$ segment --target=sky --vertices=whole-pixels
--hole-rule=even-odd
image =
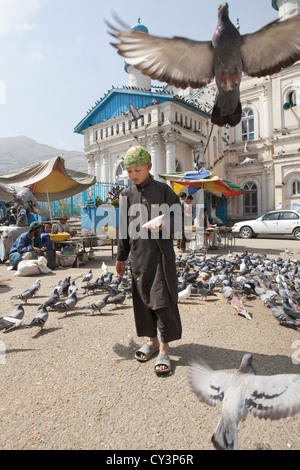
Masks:
[[[124,70],[124,60],[109,43],[114,40],[109,34],[105,19],[115,25],[113,11],[129,26],[136,25],[139,17],[148,28],[150,34],[168,37],[183,36],[196,40],[210,40],[216,28],[217,22],[217,8],[220,2],[215,0],[104,0],[0,0],[0,138],[6,137],[25,136],[58,149],[83,151],[83,136],[74,133],[74,127],[85,117],[87,112],[112,86],[121,87],[128,84],[128,76]],[[233,0],[228,2],[231,21],[235,24],[239,18],[241,34],[252,33],[271,21],[278,19],[278,12],[271,7],[272,0]]]

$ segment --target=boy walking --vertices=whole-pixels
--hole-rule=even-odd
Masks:
[[[147,214],[150,221],[152,209],[163,204],[169,208],[173,206],[178,209],[181,218],[181,208],[179,198],[167,184],[155,181],[149,173],[152,167],[150,154],[142,147],[137,146],[129,149],[124,158],[124,165],[132,182],[131,186],[123,191],[120,197],[120,232],[123,232],[119,238],[116,266],[117,274],[122,277],[125,271],[125,263],[130,253],[133,305],[137,335],[141,337],[149,336],[150,340],[136,352],[135,358],[142,362],[149,360],[154,353],[159,352],[155,366],[155,373],[164,374],[171,372],[171,363],[169,355],[169,342],[180,339],[182,331],[181,322],[177,303],[178,297],[177,280],[174,249],[173,248],[173,220],[171,220],[168,236],[163,236],[163,224],[156,228],[149,227],[146,231],[141,230],[139,234],[135,231],[130,230],[130,226],[135,226],[136,219],[134,209],[140,209],[140,213]],[[160,342],[158,336],[158,330],[160,334]],[[124,225],[126,229],[124,233]]]

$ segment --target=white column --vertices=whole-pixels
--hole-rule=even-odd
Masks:
[[[108,183],[109,181],[109,157],[108,150],[106,149],[102,149],[102,164],[101,173],[103,182]]]
[[[88,174],[93,175],[95,175],[95,159],[93,154],[88,154],[87,156],[86,154],[88,165]]]
[[[264,194],[262,194],[262,196],[265,201],[266,207],[265,205],[266,211],[265,209],[266,212],[274,209],[274,204],[273,183],[273,166],[274,165],[270,164],[268,165],[264,165],[265,179],[266,184],[265,187]]]
[[[87,163],[88,167],[88,171],[87,169],[89,175],[93,174],[92,173],[91,161],[91,157],[90,155],[86,155]]]
[[[154,179],[158,179],[159,167],[159,136],[154,134],[151,138],[151,156],[152,168],[151,172],[154,177]]]
[[[270,90],[269,85],[265,85],[264,88],[263,96],[264,100],[264,112],[265,116],[264,123],[265,127],[264,132],[265,138],[267,139],[267,143],[269,142],[271,129],[270,128],[270,105],[272,97],[270,95]],[[259,137],[259,135],[256,136]]]
[[[96,154],[95,155],[95,170],[96,180],[97,182],[101,181],[101,164],[100,166],[101,161],[101,157],[99,153],[98,153]]]
[[[166,150],[166,173],[174,173],[176,170],[176,136],[173,132],[169,132],[165,134],[164,135],[163,139],[164,138]]]

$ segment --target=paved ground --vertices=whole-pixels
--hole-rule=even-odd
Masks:
[[[154,371],[154,359],[142,365],[134,359],[134,352],[146,339],[136,337],[131,298],[126,299],[126,305],[116,309],[111,305],[105,308],[102,315],[89,316],[89,309],[77,310],[66,316],[56,312],[51,313],[44,332],[24,328],[0,334],[1,345],[5,347],[5,361],[0,364],[1,381],[0,428],[0,449],[43,449],[166,450],[213,450],[210,439],[220,417],[221,408],[208,406],[200,402],[191,390],[188,381],[188,368],[191,360],[202,356],[216,369],[231,372],[237,368],[244,351],[252,352],[255,359],[254,364],[258,374],[299,373],[299,365],[292,363],[293,348],[300,337],[298,332],[278,326],[268,309],[257,299],[247,300],[247,307],[253,318],[251,322],[240,316],[232,315],[232,309],[216,289],[218,298],[205,302],[195,295],[179,306],[184,330],[182,339],[172,344],[171,353],[173,372],[169,377],[157,377]],[[240,449],[257,449],[300,450],[299,432],[300,416],[272,422],[257,419],[250,415],[239,427]],[[58,269],[51,274],[40,277],[42,286],[38,297],[29,302],[25,309],[24,324],[28,324],[36,313],[39,305],[59,281],[70,274],[80,288],[78,307],[85,307],[101,295],[86,297],[82,295],[82,276],[91,268],[100,275],[103,260],[114,271],[110,249],[96,250],[96,260],[78,269]],[[294,240],[257,238],[246,241],[238,239],[230,251],[240,253],[246,249],[273,257],[300,259],[300,243]],[[32,285],[35,278],[17,278],[3,263],[0,267],[1,316],[11,313],[17,303],[10,298]],[[228,248],[207,254],[226,256]],[[293,251],[292,255],[284,254],[285,247]]]

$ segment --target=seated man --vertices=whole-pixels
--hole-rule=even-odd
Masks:
[[[9,262],[12,268],[16,268],[21,260],[23,255],[29,252],[34,256],[35,254],[42,253],[47,250],[47,249],[42,242],[40,235],[41,228],[41,224],[38,222],[33,222],[29,227],[29,231],[20,235],[14,243],[10,251],[9,258]]]
[[[49,251],[53,250],[53,245],[50,236],[52,228],[52,223],[50,222],[45,222],[44,225],[44,231],[41,235],[41,239],[43,243]]]
[[[52,232],[53,234],[64,233],[71,233],[69,234],[74,235],[78,232],[75,230],[72,231],[67,221],[68,219],[68,215],[66,214],[61,214],[59,221],[52,226]]]

